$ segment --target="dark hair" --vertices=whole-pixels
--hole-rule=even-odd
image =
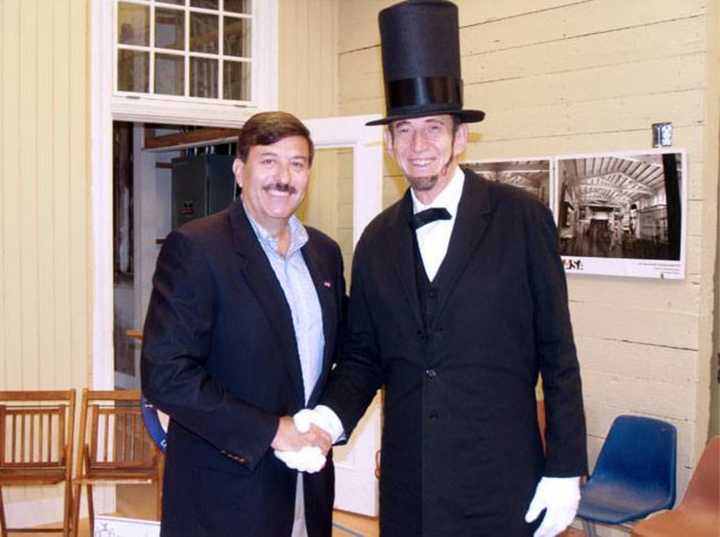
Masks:
[[[309,152],[309,164],[312,164],[314,153],[314,146],[307,128],[300,120],[291,114],[279,111],[258,113],[249,118],[243,126],[238,136],[236,156],[242,161],[246,162],[251,147],[258,145],[271,145],[286,137],[295,136],[302,136],[307,140]]]

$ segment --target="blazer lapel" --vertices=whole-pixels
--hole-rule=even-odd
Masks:
[[[233,234],[233,245],[238,258],[239,269],[265,314],[271,329],[275,332],[281,355],[285,359],[290,379],[296,390],[297,402],[305,403],[301,369],[291,312],[281,286],[247,218],[241,201],[239,200],[230,208],[230,217]]]
[[[435,281],[439,283],[440,295],[437,313],[434,319],[439,319],[448,299],[458,284],[464,271],[479,245],[488,225],[490,206],[487,188],[483,180],[470,171],[464,170],[465,176],[465,182],[447,252]]]
[[[333,287],[337,279],[330,276],[330,272],[326,265],[326,261],[317,250],[311,236],[310,240],[303,246],[302,253],[315,287],[319,301],[322,313],[324,340],[323,362],[321,374],[311,395],[308,399],[309,403],[317,397],[319,387],[323,386],[329,371],[335,346],[335,337],[338,314],[335,298],[337,291]]]
[[[394,220],[388,227],[386,246],[388,259],[394,259],[396,274],[409,306],[420,329],[424,327],[418,294],[414,232],[410,225],[410,220],[412,213],[412,202],[409,188],[403,198],[395,208]]]

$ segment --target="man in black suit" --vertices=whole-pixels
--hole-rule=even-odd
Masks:
[[[457,8],[450,2],[419,0],[397,4],[381,12],[380,22],[388,117],[371,123],[387,125],[384,144],[411,186],[403,198],[376,217],[365,230],[354,253],[347,342],[315,414],[334,438],[351,433],[378,389],[384,387],[384,415],[380,485],[380,525],[382,537],[547,537],[560,533],[572,521],[578,506],[580,477],[587,471],[585,427],[580,378],[569,315],[565,277],[557,251],[556,231],[550,210],[520,189],[486,181],[457,165],[469,138],[466,123],[483,120],[484,112],[462,109]],[[541,373],[547,417],[547,451],[544,455],[536,413],[535,386]]]
[[[253,115],[242,128],[233,169],[242,191],[241,198],[222,212],[189,223],[168,236],[159,255],[145,327],[142,360],[142,389],[147,398],[170,416],[163,498],[162,537],[292,537],[330,537],[334,489],[333,464],[302,474],[286,466],[272,451],[316,450],[319,457],[331,446],[327,433],[314,426],[300,433],[290,416],[316,401],[332,364],[345,291],[341,253],[337,244],[319,231],[302,225],[294,214],[306,191],[314,149],[307,128],[291,114],[272,112]]]

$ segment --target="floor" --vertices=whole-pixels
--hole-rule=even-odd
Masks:
[[[117,509],[117,516],[145,519],[153,519],[155,511],[155,495],[152,487],[143,485],[118,486]],[[334,525],[332,537],[379,537],[379,532],[377,519],[340,511],[336,511],[334,515]],[[81,519],[79,537],[89,537],[89,527],[87,519]],[[577,530],[571,529],[563,533],[560,537],[584,537],[584,532]],[[58,537],[59,533],[35,533],[35,537]],[[346,528],[351,531],[345,531],[340,528]]]

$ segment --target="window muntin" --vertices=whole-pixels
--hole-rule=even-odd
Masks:
[[[257,29],[252,0],[116,0],[115,77],[115,94],[123,96],[155,96],[171,99],[183,98],[192,101],[229,103],[254,106],[257,100],[253,93],[253,78],[258,76],[253,56],[253,31]]]

